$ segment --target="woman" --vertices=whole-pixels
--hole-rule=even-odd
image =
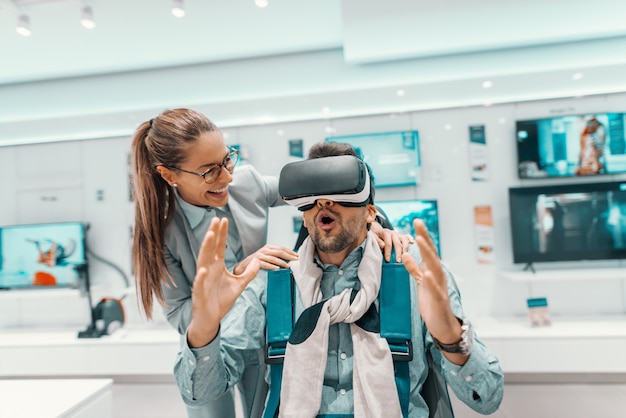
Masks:
[[[288,266],[287,262],[297,259],[297,254],[287,247],[266,245],[269,207],[284,204],[278,193],[278,178],[262,176],[251,166],[247,165],[234,170],[238,157],[237,151],[226,146],[220,131],[205,115],[189,109],[173,109],[164,112],[155,118],[141,124],[133,137],[132,149],[135,203],[135,224],[132,254],[137,286],[146,315],[151,318],[155,298],[162,306],[171,325],[184,335],[191,319],[191,302],[192,284],[196,271],[196,257],[205,233],[214,217],[229,219],[228,246],[225,257],[225,265],[236,274],[240,274],[253,259],[258,259],[263,269],[276,269]],[[264,366],[259,352],[259,357],[248,359],[246,373],[239,386],[245,416],[258,416],[262,410],[267,388],[263,379]],[[204,411],[188,411],[189,416],[198,414],[204,417],[234,417],[234,402],[231,394],[206,407]],[[408,247],[408,239],[376,225],[375,230],[388,259],[393,244],[398,254]]]

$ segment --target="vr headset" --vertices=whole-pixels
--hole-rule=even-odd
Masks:
[[[279,193],[286,202],[302,211],[306,211],[314,207],[317,199],[328,199],[345,206],[357,207],[367,205],[370,201],[370,177],[365,163],[356,157],[347,155],[326,157],[290,163],[284,166],[281,171],[279,181]]]

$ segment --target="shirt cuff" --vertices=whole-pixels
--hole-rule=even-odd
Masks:
[[[485,364],[490,363],[484,352],[475,344],[466,363],[461,366],[453,363],[443,356],[443,368],[445,375],[446,373],[447,380],[461,380],[467,383],[475,382],[485,371]]]
[[[190,348],[187,337],[187,330],[184,336],[184,344],[182,348],[182,354],[183,360],[186,366],[192,369],[199,367],[204,363],[206,363],[210,360],[219,358],[220,354],[220,334],[218,333],[214,340],[205,346],[197,348]]]

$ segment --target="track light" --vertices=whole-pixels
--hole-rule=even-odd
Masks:
[[[82,9],[81,20],[80,22],[82,26],[88,29],[92,29],[95,28],[96,24],[93,18],[93,11],[91,7],[89,6],[84,6]]]
[[[176,17],[181,18],[185,16],[185,12],[183,2],[183,0],[173,0],[171,11],[172,14]]]
[[[16,27],[16,31],[19,35],[24,36],[29,36],[31,35],[30,24],[30,20],[28,16],[24,14],[23,14],[18,17],[18,22]]]
[[[263,8],[267,7],[269,3],[268,0],[255,0],[256,7]]]

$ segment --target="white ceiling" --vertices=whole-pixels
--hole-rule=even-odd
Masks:
[[[227,126],[518,101],[597,94],[626,91],[626,2],[622,0],[525,0],[439,0],[433,3],[420,0],[270,0],[267,8],[256,7],[253,0],[185,0],[187,15],[179,19],[170,14],[171,0],[0,0],[0,145],[17,143],[123,135],[130,133],[138,123],[169,107],[188,106],[201,110],[221,126]],[[79,25],[81,5],[92,6],[97,27],[91,31]],[[24,38],[14,31],[19,13],[30,16],[32,35]],[[488,90],[481,86],[486,79],[494,84]],[[404,90],[405,96],[396,96],[397,89]],[[580,79],[572,80],[574,73],[582,74]]]

